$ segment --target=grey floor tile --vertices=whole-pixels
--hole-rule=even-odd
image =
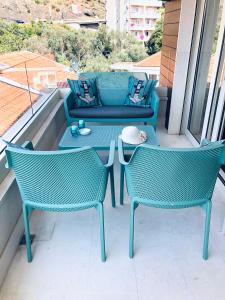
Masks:
[[[110,188],[108,188],[105,203],[105,223],[107,262],[101,263],[100,256],[99,225],[96,210],[90,210],[66,214],[60,213],[35,212],[32,216],[31,225],[31,230],[36,236],[33,246],[34,259],[30,265],[26,260],[26,250],[24,246],[19,247],[10,268],[0,293],[0,300],[74,300],[112,300],[126,300],[225,300],[225,235],[221,232],[225,214],[224,187],[218,180],[213,198],[213,204],[210,243],[210,254],[208,262],[202,259],[202,242],[203,236],[204,214],[200,208],[194,208],[183,210],[168,210],[140,207],[136,210],[135,219],[135,255],[133,259],[128,259],[129,221],[129,199],[125,192],[125,203],[122,208],[119,204],[119,168],[118,159],[116,158],[115,168],[116,208],[111,208]],[[173,147],[187,147],[191,146],[184,136],[168,136],[165,129],[161,128],[157,132],[161,145]]]

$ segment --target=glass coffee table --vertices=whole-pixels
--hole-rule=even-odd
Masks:
[[[77,148],[85,146],[90,146],[98,150],[109,150],[111,140],[115,140],[116,144],[116,149],[117,147],[118,136],[121,134],[122,130],[125,126],[117,125],[107,125],[103,126],[99,125],[95,125],[91,126],[86,126],[91,129],[91,134],[84,136],[79,135],[77,136],[72,136],[71,134],[70,127],[67,127],[60,141],[58,146],[61,150]],[[141,125],[136,127],[140,128],[138,129],[145,131],[147,135],[147,139],[146,143],[153,145],[159,145],[158,139],[157,139],[154,128],[150,125]],[[124,150],[134,150],[137,145],[134,145],[123,143]]]

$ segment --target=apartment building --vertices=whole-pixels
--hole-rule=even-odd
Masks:
[[[108,0],[106,3],[106,17],[107,25],[110,29],[122,31],[131,32],[136,36],[138,40],[143,41],[148,40],[154,30],[157,19],[160,18],[160,13],[158,12],[158,8],[162,7],[162,1],[156,0]]]
[[[159,9],[162,5],[162,1],[155,0],[149,1],[151,0],[130,0],[129,3],[129,7],[128,30],[134,33],[138,40],[143,41],[144,41],[148,40],[155,28],[156,21],[160,18],[160,14],[158,11],[158,7]]]

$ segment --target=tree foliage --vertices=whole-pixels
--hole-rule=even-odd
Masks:
[[[141,43],[137,41],[133,35],[124,33],[109,31],[107,30],[106,26],[100,26],[97,31],[86,29],[75,30],[63,24],[54,24],[39,22],[32,22],[29,24],[19,24],[1,21],[0,24],[0,53],[15,51],[24,49],[42,54],[53,53],[57,61],[66,65],[71,65],[71,61],[75,57],[78,62],[80,70],[91,71],[104,71],[109,70],[112,63],[122,61],[130,61],[136,62],[146,57],[146,50]]]
[[[155,30],[154,31],[150,37],[150,38],[145,44],[145,45],[147,49],[147,53],[150,55],[151,55],[159,51],[161,51],[160,50],[162,46],[163,25],[164,17],[164,9],[160,9],[162,10],[159,10],[161,14],[161,18],[156,22]]]

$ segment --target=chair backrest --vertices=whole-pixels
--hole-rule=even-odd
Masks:
[[[107,171],[94,149],[87,147],[75,150],[55,151],[36,151],[24,150],[8,147],[6,153],[9,167],[13,169],[21,194],[23,201],[45,208],[58,208],[62,211],[64,207],[68,209],[69,205],[84,205],[87,203],[91,203],[104,200],[107,177]]]
[[[211,198],[219,170],[224,161],[225,155],[225,147],[223,144],[213,143],[211,145],[192,149],[176,149],[156,147],[145,145],[137,147],[129,163],[126,167],[127,184],[130,196],[150,200],[156,203],[164,205],[182,205],[186,206],[196,205],[204,202]]]
[[[128,83],[129,77],[133,75],[135,77],[141,80],[145,80],[148,78],[147,77],[146,73],[142,72],[133,72],[135,73],[129,72],[89,72],[85,73],[81,73],[79,77],[80,78],[85,79],[89,79],[96,78],[97,82],[97,87],[100,98],[103,105],[123,105],[128,92]]]

